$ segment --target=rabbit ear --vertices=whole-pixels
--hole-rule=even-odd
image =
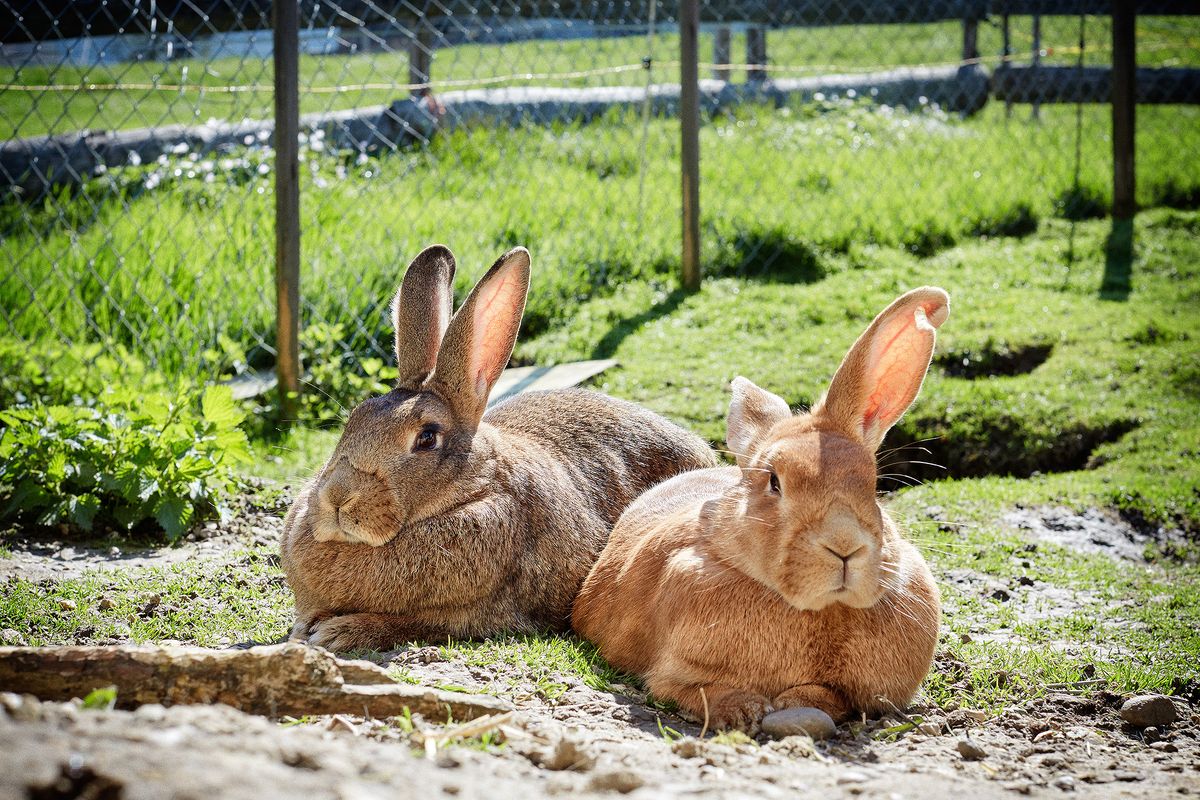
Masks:
[[[919,391],[932,357],[937,328],[948,318],[949,298],[945,291],[936,287],[923,287],[904,294],[882,311],[858,339],[843,360],[833,379],[826,395],[812,413],[833,420],[839,429],[857,438],[873,450],[877,449],[887,432],[913,402]]]
[[[732,383],[732,395],[727,420],[727,445],[736,458],[739,467],[746,467],[766,434],[776,423],[792,416],[789,406],[782,398],[757,386],[746,378],[738,376]]]
[[[518,246],[498,259],[478,283],[452,319],[446,332],[431,381],[462,419],[478,422],[485,409],[489,393],[510,359],[522,317],[529,285],[530,259],[527,249]]]
[[[405,273],[392,305],[398,373],[398,387],[418,389],[434,369],[442,339],[450,321],[453,308],[453,280],[455,272],[455,260],[450,250],[442,245],[433,245],[423,250],[411,263]]]

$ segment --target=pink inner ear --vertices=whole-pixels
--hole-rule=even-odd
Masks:
[[[494,285],[488,286],[477,300],[473,316],[473,334],[470,355],[471,372],[475,377],[475,387],[478,394],[483,395],[500,375],[508,359],[519,318],[522,296],[519,284],[507,270],[494,280]]]
[[[863,407],[863,422],[864,430],[890,427],[911,404],[919,388],[929,363],[935,329],[928,320],[925,307],[917,306],[910,316],[902,312],[877,334],[871,348],[867,385],[874,387],[867,397]],[[936,315],[941,309],[933,309]]]

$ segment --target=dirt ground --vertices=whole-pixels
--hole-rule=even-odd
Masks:
[[[776,740],[726,736],[699,738],[701,727],[655,707],[632,685],[598,692],[573,675],[552,676],[567,689],[549,700],[530,675],[513,666],[477,666],[438,647],[415,647],[376,655],[378,663],[398,666],[423,684],[494,693],[513,702],[516,712],[480,738],[429,745],[446,728],[434,720],[381,720],[339,716],[277,721],[250,716],[223,706],[89,710],[77,703],[45,703],[11,694],[0,696],[0,798],[264,797],[281,794],[319,798],[391,797],[402,791],[423,796],[530,797],[626,793],[632,796],[769,797],[797,795],[882,797],[1179,797],[1200,793],[1200,708],[1195,697],[1173,699],[1179,718],[1174,724],[1138,730],[1124,723],[1117,712],[1126,698],[1082,685],[1056,690],[994,715],[968,708],[915,706],[884,718],[841,725],[833,738],[816,742],[803,735]],[[267,544],[277,536],[278,524],[269,514],[233,529],[217,529],[178,548],[119,552],[47,541],[24,543],[2,564],[5,570],[60,579],[87,569],[138,568],[192,558],[223,559],[235,544]],[[1041,514],[1021,508],[1009,522],[1036,537],[1089,529],[1050,509]],[[1086,607],[1087,596],[1030,593],[1019,601],[1036,614]],[[945,579],[989,590],[982,576],[963,573]],[[934,669],[953,672],[962,666],[940,653]],[[1113,546],[1114,557],[1133,558],[1133,550]]]

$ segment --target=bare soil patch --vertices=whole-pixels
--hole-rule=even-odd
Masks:
[[[159,567],[198,559],[219,560],[228,558],[231,551],[240,547],[273,546],[278,542],[288,501],[283,494],[275,499],[247,498],[230,520],[207,522],[177,543],[169,544],[113,538],[85,538],[70,536],[53,529],[25,529],[10,540],[9,554],[0,559],[0,584],[13,575],[30,581],[63,580],[77,577],[90,570],[109,571]]]
[[[425,686],[499,696],[516,706],[513,715],[479,739],[444,741],[447,720],[344,715],[282,720],[252,716],[224,706],[142,706],[134,710],[83,710],[78,702],[56,704],[3,694],[0,713],[0,797],[262,797],[281,793],[319,798],[420,796],[540,798],[553,795],[726,796],[1001,797],[1181,797],[1200,790],[1200,692],[1174,698],[1178,722],[1141,731],[1123,723],[1117,711],[1125,698],[1085,684],[1011,706],[996,716],[968,708],[921,703],[879,719],[845,723],[829,741],[700,736],[702,725],[656,705],[635,686],[617,685],[601,691],[579,676],[475,658],[471,653],[425,645],[377,654],[372,659]],[[241,544],[274,546],[281,522],[270,512],[251,525],[212,532],[208,538],[122,558],[93,545],[65,555],[33,542],[19,552],[23,569],[42,569],[50,583],[90,569],[143,568],[186,558],[229,560]],[[1023,620],[1086,611],[1101,601],[1089,592],[1062,589],[1020,574],[1002,580],[968,569],[939,576],[961,594],[1004,594]],[[966,667],[942,652],[933,669],[954,677]],[[1046,520],[1046,509],[1021,509],[1017,520]],[[982,622],[974,637],[1006,636]]]
[[[1196,739],[1197,710],[1176,699],[1182,720],[1166,729],[1142,732],[1124,727],[1118,715],[1120,696],[1053,694],[990,717],[971,710],[916,707],[909,714],[840,726],[838,737],[819,743],[802,736],[770,741],[698,738],[699,726],[645,705],[640,696],[597,691],[577,682],[551,702],[533,691],[517,701],[518,711],[490,735],[492,742],[424,746],[423,734],[442,730],[434,721],[414,718],[412,731],[398,721],[349,716],[307,718],[300,724],[280,724],[221,706],[144,706],[132,712],[84,710],[75,703],[43,703],[6,694],[0,727],[0,795],[15,796],[163,797],[304,795],[314,798],[396,796],[398,789],[423,796],[503,797],[629,793],[633,796],[859,796],[1010,796],[1162,797],[1187,795],[1200,785],[1200,741]],[[432,662],[416,669],[430,682],[452,676],[479,690],[494,685],[448,663]],[[424,649],[391,655],[409,662]]]
[[[1083,552],[1100,553],[1114,558],[1142,562],[1160,552],[1179,552],[1186,546],[1188,539],[1182,531],[1164,526],[1136,525],[1112,510],[1092,508],[1077,512],[1064,506],[1013,509],[1002,517],[1002,521],[1031,539],[1052,543]]]

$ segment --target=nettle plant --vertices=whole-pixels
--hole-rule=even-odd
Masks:
[[[240,426],[243,416],[227,387],[211,386],[199,398],[183,389],[175,394],[143,393],[128,387],[107,390],[88,405],[48,405],[38,401],[0,411],[0,521],[66,526],[86,531],[101,529],[141,533],[161,529],[172,542],[202,519],[231,513],[221,500],[242,487],[236,465],[249,459],[248,441]]]

